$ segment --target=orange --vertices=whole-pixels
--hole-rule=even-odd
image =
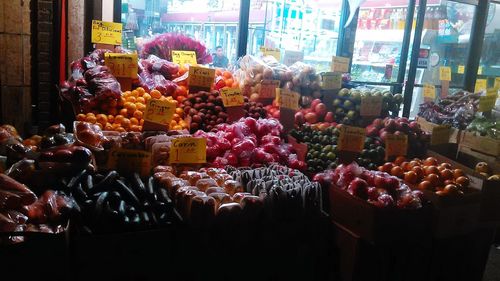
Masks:
[[[108,121],[107,116],[104,114],[99,114],[97,115],[96,116],[96,122],[101,123],[99,124],[105,125]]]
[[[126,101],[125,97],[122,96],[118,101],[118,106],[123,106],[123,105]]]
[[[129,119],[128,118],[124,118],[122,122],[121,123],[122,127],[127,128],[129,128],[131,123]]]
[[[228,78],[230,79],[225,80],[226,86],[231,87],[232,87],[232,86],[234,82],[235,81],[231,78]]]
[[[136,99],[136,103],[140,103],[145,104],[145,100],[144,97],[139,97]]]
[[[215,75],[218,76],[222,76],[222,72],[223,73],[221,69],[219,68],[218,67],[215,71]]]
[[[85,121],[91,123],[95,124],[96,122],[96,116],[95,118],[94,114],[90,115],[87,115],[85,119]]]
[[[181,126],[177,125],[175,126],[173,126],[172,129],[175,130],[182,130],[183,128]]]
[[[79,121],[85,121],[86,115],[84,114],[79,114],[76,116],[76,120]]]
[[[177,125],[177,122],[174,120],[173,119],[170,123],[171,128],[172,127]]]
[[[137,125],[131,125],[130,130],[130,131],[139,132],[141,131],[141,127]]]
[[[140,119],[140,125],[142,126],[144,123],[144,119]]]
[[[227,79],[232,78],[232,76],[231,72],[227,71],[225,71],[222,73],[223,77]]]
[[[176,100],[177,102],[181,103],[187,98],[184,96],[178,96]]]
[[[123,122],[124,118],[124,116],[122,115],[118,115],[116,116],[115,117],[114,122],[117,124],[121,124]]]
[[[158,99],[163,96],[162,95],[158,90],[152,90],[150,93],[151,97]]]
[[[136,102],[136,98],[132,96],[130,96],[126,98],[126,101],[129,102],[135,103]]]
[[[145,104],[137,103],[136,102],[136,106],[137,110],[144,111],[146,107],[146,106]]]
[[[139,88],[136,88],[136,90],[140,95],[141,96],[145,93],[145,89],[141,87],[137,87]]]
[[[130,124],[133,125],[137,125],[139,124],[139,120],[137,118],[133,117],[128,120],[130,120]]]
[[[107,118],[109,123],[113,123],[114,121],[114,116],[112,115],[108,115]]]
[[[145,93],[143,96],[143,99],[144,97],[145,101],[149,101],[147,100],[151,99],[151,95],[149,93]]]
[[[137,110],[133,113],[133,117],[139,120],[142,119],[143,115],[143,112],[139,110]]]
[[[116,131],[121,132],[126,132],[126,130],[122,127],[118,127],[116,130]]]
[[[104,130],[110,131],[114,129],[112,125],[113,124],[108,123],[104,126]]]
[[[139,93],[137,90],[133,90],[131,93],[132,96],[134,97],[138,97]]]
[[[134,114],[133,113],[137,108],[135,103],[129,102],[126,105],[125,103],[125,108],[127,108],[127,112],[130,114]]]
[[[124,109],[121,109],[119,113],[121,114],[119,115],[128,116],[128,112],[126,108],[122,108]]]
[[[180,118],[179,114],[174,113],[173,115],[173,119],[175,120],[179,120]]]
[[[183,110],[183,109],[178,107],[178,108],[175,109],[175,113],[179,115],[180,117],[182,115],[184,111]]]
[[[122,95],[126,95],[127,96],[131,94],[131,91],[126,91],[122,93],[124,94]]]

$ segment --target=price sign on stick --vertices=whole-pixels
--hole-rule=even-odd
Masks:
[[[431,135],[431,145],[435,145],[449,143],[450,140],[451,130],[450,126],[444,125],[441,125],[433,127]]]
[[[153,99],[151,99],[147,102],[143,117],[144,121],[144,125],[143,130],[148,130],[149,127],[152,131],[156,128],[166,130],[172,119],[176,108],[176,104],[172,102]],[[154,124],[159,124],[162,126],[155,126]],[[153,124],[148,124],[152,122]]]
[[[261,83],[260,93],[259,94],[259,98],[264,99],[274,99],[276,95],[276,90],[279,86],[280,82],[279,80],[263,80]]]
[[[366,129],[362,128],[347,126],[343,125],[340,130],[340,134],[338,147],[340,151],[347,151],[359,153],[363,150],[366,134]]]
[[[181,138],[173,139],[171,145],[169,159],[170,164],[189,163],[206,163],[206,138],[198,138],[188,137],[186,138]]]
[[[345,57],[341,57],[333,56],[332,58],[331,71],[333,72],[337,72],[344,73],[349,72],[349,65],[350,59]]]
[[[451,81],[451,69],[452,68],[444,66],[446,67],[440,67],[439,72],[439,79],[442,81]]]
[[[485,112],[490,111],[494,108],[497,98],[498,94],[494,94],[492,95],[481,96],[479,99],[479,104],[478,111],[481,112]]]
[[[475,88],[474,92],[477,93],[487,89],[487,79],[477,79],[476,81]]]
[[[244,104],[244,99],[240,89],[224,88],[220,90],[220,91],[224,107],[228,107],[243,106]]]
[[[265,56],[273,56],[279,62],[281,59],[281,53],[279,48],[270,48],[262,46],[260,48],[261,53]]]
[[[360,115],[363,116],[379,116],[381,112],[382,108],[383,97],[381,96],[367,96],[361,98]]]
[[[299,106],[298,107],[300,96],[298,93],[289,90],[283,89],[277,89],[277,94],[276,99],[278,104],[280,108],[287,108],[293,110],[298,110]]]
[[[403,134],[401,135],[387,134],[386,137],[385,144],[386,156],[386,160],[390,158],[388,157],[395,156],[405,156],[407,155],[408,143],[408,139],[407,135]]]
[[[91,41],[93,43],[99,44],[120,45],[122,44],[122,23],[106,22],[98,20],[92,20]]]
[[[433,85],[428,84],[424,84],[424,89],[423,87],[424,93],[424,100],[429,101],[431,101],[435,99],[436,97],[436,93],[435,86]]]
[[[457,71],[458,74],[464,74],[465,68],[465,66],[463,65],[459,65]]]
[[[196,53],[193,51],[189,51],[176,50],[172,51],[172,61],[182,66],[183,65],[187,64],[192,65],[197,65],[197,60]]]
[[[496,89],[500,89],[500,77],[496,77],[494,83],[494,88]]]
[[[123,174],[131,174],[137,172],[142,176],[148,176],[151,171],[151,153],[145,151],[128,149],[118,148],[113,148],[110,152],[108,157],[107,168],[111,170],[116,170]]]
[[[331,90],[340,89],[342,86],[342,74],[337,72],[327,72],[322,75],[322,89],[325,90]]]
[[[197,88],[206,90],[210,90],[213,83],[214,83],[215,73],[215,69],[203,67],[195,66],[191,66],[189,69],[188,84],[190,88]]]
[[[105,53],[105,65],[108,66],[115,77],[126,78],[131,78],[133,79],[137,77],[138,69],[138,55],[136,54],[107,53]]]

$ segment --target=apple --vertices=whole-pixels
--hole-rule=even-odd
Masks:
[[[372,125],[378,129],[380,129],[384,127],[384,122],[381,118],[377,118],[373,120]]]
[[[280,118],[280,112],[281,111],[277,110],[273,113],[272,112],[272,117],[278,119]]]
[[[394,201],[393,197],[388,194],[382,194],[378,197],[377,201],[380,205],[379,206],[385,207],[392,206],[394,205]]]
[[[391,132],[395,131],[396,127],[397,129],[397,124],[395,120],[393,119],[388,119],[384,122],[384,126],[387,131]]]
[[[347,190],[349,193],[360,198],[364,199],[368,199],[368,183],[364,180],[360,178],[354,178],[350,183]]]
[[[316,113],[320,118],[324,116],[327,112],[327,108],[325,104],[323,103],[318,103],[314,108],[314,110]]]
[[[310,108],[314,109],[316,106],[317,105],[321,103],[322,103],[321,99],[314,99],[311,103],[311,104]]]
[[[399,182],[398,178],[397,178],[393,176],[389,176],[391,177],[386,177],[385,180],[384,184],[385,188],[389,191],[394,191],[398,188],[400,183]]]
[[[383,130],[382,128],[379,132],[379,136],[382,141],[385,142],[388,132],[385,128]]]
[[[296,112],[294,119],[295,117],[295,123],[300,126],[301,124],[302,126],[305,122],[305,118],[303,113],[299,111],[300,112]]]
[[[409,123],[409,128],[413,131],[420,131],[420,125],[415,121],[413,121]]]
[[[335,118],[334,120],[334,116],[333,112],[329,112],[331,111],[327,112],[324,118],[324,121],[327,122],[334,122]]]
[[[311,124],[317,123],[318,122],[318,118],[316,114],[317,113],[315,113],[310,112],[306,114],[305,117],[306,122],[310,123]]]

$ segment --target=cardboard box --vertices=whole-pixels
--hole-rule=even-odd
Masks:
[[[438,126],[440,126],[440,125],[427,121],[426,119],[421,117],[417,117],[416,120],[419,125],[424,132],[430,133],[432,134],[433,129]],[[451,131],[450,132],[449,143],[459,143],[461,134],[461,130],[451,127],[450,129]]]
[[[480,152],[490,156],[499,157],[500,155],[500,141],[489,137],[478,136],[471,132],[466,132],[465,130],[462,134],[460,145],[464,147],[467,147],[474,151]]]
[[[374,244],[380,244],[395,243],[398,239],[405,240],[420,238],[429,234],[430,218],[430,210],[426,206],[417,210],[408,210],[393,208],[380,208],[373,205],[364,200],[351,195],[344,190],[336,187],[329,187],[330,207],[330,215],[333,221],[342,225],[360,237]]]

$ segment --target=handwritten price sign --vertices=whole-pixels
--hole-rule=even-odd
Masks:
[[[92,20],[91,41],[93,43],[97,43],[115,45],[122,45],[122,23],[106,22],[98,20]]]
[[[177,64],[182,65],[188,64],[191,65],[197,65],[197,60],[196,53],[193,51],[183,51],[176,50],[172,51],[172,61]]]
[[[276,99],[278,104],[280,108],[287,108],[293,110],[298,110],[299,106],[298,105],[300,97],[301,96],[297,93],[289,90],[283,89],[278,89]]]
[[[392,156],[405,156],[407,155],[408,143],[408,138],[406,134],[401,135],[387,134],[385,142],[386,158],[387,159]]]
[[[279,48],[270,48],[263,46],[261,46],[260,49],[261,53],[265,56],[273,56],[279,62],[281,59],[281,52]]]
[[[261,86],[259,96],[262,99],[268,99],[275,98],[276,94],[276,90],[279,86],[280,82],[279,80],[264,80],[261,82]]]
[[[430,100],[434,100],[436,97],[436,93],[435,86],[433,85],[428,84],[424,84],[424,89],[423,87],[424,93],[424,99]]]
[[[108,66],[115,77],[126,78],[136,78],[138,71],[138,55],[136,54],[107,53],[105,55],[105,65]]]
[[[322,75],[322,89],[325,90],[331,90],[340,89],[342,86],[342,74],[337,72],[327,72]]]
[[[244,104],[244,99],[240,89],[223,88],[220,91],[224,107],[230,107],[243,106]]]
[[[481,96],[479,99],[479,104],[478,111],[481,112],[485,112],[490,111],[494,108],[497,98],[498,94],[495,94],[491,95]]]
[[[362,116],[378,116],[381,114],[383,97],[381,96],[366,96],[368,97],[364,97],[361,99],[360,114]]]
[[[331,71],[333,72],[337,72],[344,73],[349,72],[349,65],[350,59],[345,57],[341,57],[333,56],[332,58]]]
[[[190,87],[198,87],[208,89],[210,89],[213,83],[214,83],[215,73],[215,69],[207,68],[203,67],[191,66],[189,69],[188,83]]]
[[[450,141],[451,130],[450,126],[444,125],[438,125],[440,126],[436,126],[432,129],[431,138],[431,145],[435,145],[449,143]]]
[[[353,127],[345,125],[341,127],[338,147],[340,151],[347,151],[360,153],[363,149],[366,136],[366,132],[364,128]]]
[[[154,99],[150,99],[147,103],[143,119],[146,121],[165,125],[170,124],[171,121],[176,108],[176,104],[172,102],[166,101],[162,101]]]
[[[198,138],[188,137],[186,138],[181,138],[173,139],[171,144],[169,160],[170,164],[189,163],[206,163],[206,138]]]
[[[439,72],[439,76],[441,81],[451,81],[451,68],[449,67],[440,67]]]

